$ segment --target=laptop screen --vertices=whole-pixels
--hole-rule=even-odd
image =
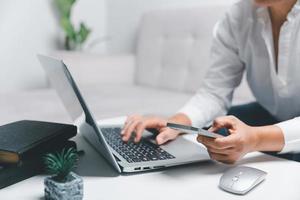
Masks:
[[[55,88],[65,107],[74,122],[78,127],[79,131],[99,150],[102,155],[116,167],[118,168],[115,160],[105,140],[85,102],[75,82],[65,64],[60,60],[55,59],[47,56],[37,55],[40,61],[47,74],[53,88]]]

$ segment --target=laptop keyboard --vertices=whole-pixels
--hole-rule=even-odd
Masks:
[[[123,142],[120,134],[121,130],[121,128],[117,127],[115,128],[101,128],[101,132],[102,132],[108,144],[125,159],[126,159],[127,162],[132,163],[137,162],[154,161],[161,160],[174,159],[175,157],[167,152],[165,151],[157,145],[154,144],[146,140],[141,140],[141,142],[137,144],[131,141],[127,142],[128,143]]]

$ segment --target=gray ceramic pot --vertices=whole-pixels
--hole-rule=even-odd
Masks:
[[[83,179],[75,173],[71,172],[68,176],[68,181],[64,183],[56,182],[58,181],[53,180],[53,177],[49,177],[45,178],[44,182],[45,188],[45,200],[82,200],[83,198]]]

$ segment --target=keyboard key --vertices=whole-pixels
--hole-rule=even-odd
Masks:
[[[117,152],[127,161],[130,163],[134,162],[138,162],[153,161],[159,160],[174,159],[175,157],[162,149],[158,146],[148,141],[142,140],[140,143],[136,144],[130,141],[128,143],[124,143],[121,138],[120,131],[121,133],[121,128],[102,128],[101,131],[103,134],[108,144]]]

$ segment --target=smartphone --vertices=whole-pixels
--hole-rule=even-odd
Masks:
[[[172,129],[180,131],[186,133],[191,134],[195,134],[211,138],[214,138],[223,137],[222,135],[214,133],[208,131],[203,129],[190,126],[183,125],[179,124],[171,123],[167,123],[167,127],[171,128]]]

